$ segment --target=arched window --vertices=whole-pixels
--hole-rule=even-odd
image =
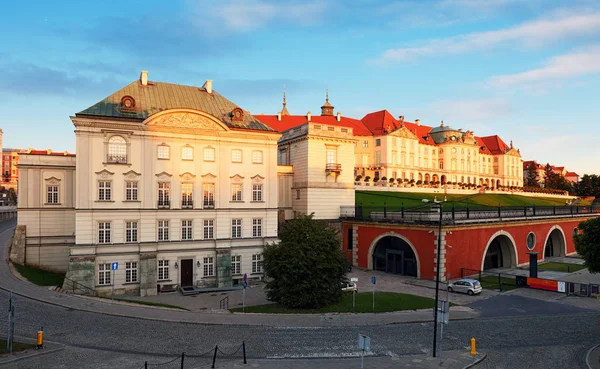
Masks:
[[[111,136],[108,142],[108,156],[107,161],[111,163],[127,163],[127,143],[125,139],[121,136]]]

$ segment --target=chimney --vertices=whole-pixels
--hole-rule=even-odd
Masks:
[[[203,86],[207,93],[211,94],[212,92],[212,80],[206,80],[206,81]]]
[[[337,115],[337,121],[340,122],[341,122],[341,114],[338,110]]]
[[[140,81],[143,86],[147,86],[148,82],[148,71],[144,71],[142,70],[140,74]]]
[[[417,126],[420,126],[420,119],[416,119],[415,122]]]
[[[281,111],[278,111],[277,116],[277,120],[280,121],[281,121],[282,113]]]
[[[306,117],[307,115],[307,121],[309,121],[310,123],[311,119],[311,113],[312,112],[308,111]]]
[[[399,116],[399,121],[402,122],[404,122],[404,116],[402,115]]]

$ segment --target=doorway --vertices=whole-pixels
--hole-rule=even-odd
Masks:
[[[193,286],[193,260],[191,259],[183,259],[180,263],[180,273],[181,287],[184,287]]]

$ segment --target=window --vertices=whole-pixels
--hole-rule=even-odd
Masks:
[[[263,152],[261,151],[253,151],[252,156],[252,162],[258,164],[262,164],[263,162]]]
[[[138,281],[138,277],[137,262],[126,262],[125,273],[126,276],[125,281],[127,283],[134,283]]]
[[[321,130],[321,125],[314,125],[314,129],[317,130]]]
[[[111,283],[111,264],[107,263],[105,264],[99,264],[98,267],[98,284],[101,285],[110,285]]]
[[[158,241],[168,241],[169,239],[169,221],[167,220],[159,220],[158,223]]]
[[[193,184],[191,183],[182,183],[181,188],[181,194],[182,208],[189,208],[193,207]]]
[[[59,202],[59,187],[54,185],[49,185],[51,186],[47,186],[47,203],[50,204],[58,204]]]
[[[527,235],[526,242],[527,247],[530,251],[534,249],[536,242],[536,237],[534,233],[532,232],[531,232]]]
[[[242,220],[240,219],[232,219],[231,224],[231,237],[234,238],[241,238],[242,236]]]
[[[109,222],[99,222],[98,225],[98,243],[103,244],[110,243],[111,241],[111,223]]]
[[[206,208],[214,208],[214,201],[215,185],[213,184],[204,184],[203,187],[203,207]]]
[[[329,126],[327,128],[328,131],[333,131],[331,132],[335,131],[335,127]]]
[[[252,201],[263,201],[263,185],[261,184],[253,184],[252,187]]]
[[[440,160],[439,163],[439,169],[443,170],[444,169],[444,165],[443,160]]]
[[[189,146],[184,146],[183,148],[182,146],[181,156],[182,160],[193,160],[193,148]]]
[[[182,220],[181,225],[182,225],[181,232],[181,240],[191,240],[193,239],[192,234],[192,220]]]
[[[300,190],[296,190],[296,199],[299,200],[300,198]]]
[[[111,181],[99,181],[98,184],[98,200],[101,201],[110,201],[111,199]]]
[[[232,184],[231,187],[231,197],[232,201],[242,201],[242,184]]]
[[[381,139],[376,139],[375,142],[375,146],[379,147],[380,145],[381,147]]]
[[[242,161],[242,151],[237,149],[235,149],[231,151],[231,162],[236,163],[241,163]]]
[[[168,280],[169,278],[169,261],[167,260],[159,260],[158,263],[158,280],[161,281]]]
[[[204,161],[215,161],[215,149],[210,147],[209,147],[204,149]]]
[[[136,221],[128,221],[126,222],[125,223],[125,242],[128,243],[138,242],[138,222]]]
[[[112,136],[108,142],[108,158],[107,162],[114,163],[127,163],[127,145],[126,141],[123,137],[119,136]]]
[[[231,267],[232,275],[241,275],[241,255],[233,255],[232,258],[232,265]]]
[[[363,148],[367,148],[368,146],[368,140],[363,140]]]
[[[326,155],[327,157],[327,164],[333,164],[337,163],[337,150],[333,149],[327,149]]]
[[[363,155],[362,158],[362,165],[363,167],[367,167],[368,165],[369,160],[369,156],[367,155]]]
[[[375,164],[376,166],[380,166],[381,164],[381,153],[382,152],[379,151],[375,152]]]
[[[206,239],[212,239],[214,236],[214,220],[210,219],[211,220],[204,220],[203,229],[203,238]]]
[[[126,181],[126,200],[129,201],[137,201],[138,199],[138,182],[136,181]]]
[[[392,146],[395,147],[397,146],[397,138],[392,138]]]
[[[341,128],[341,132],[344,133],[348,133],[348,129],[346,128]]]
[[[158,146],[157,154],[158,159],[169,159],[170,157],[170,147],[164,144]]]
[[[262,219],[260,218],[255,218],[251,221],[253,222],[252,231],[253,237],[262,237]]]
[[[262,273],[262,255],[260,254],[256,254],[252,255],[252,273]]]
[[[159,182],[158,185],[158,206],[169,206],[170,204],[170,183],[166,182]]]
[[[203,276],[206,277],[210,277],[214,276],[214,257],[210,256],[212,257],[204,257],[203,260]]]

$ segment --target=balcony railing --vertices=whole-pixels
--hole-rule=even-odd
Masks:
[[[340,173],[341,171],[341,164],[335,163],[327,163],[326,166],[326,171],[329,172]]]
[[[127,156],[123,155],[108,155],[107,158],[107,163],[123,164],[127,164]]]
[[[170,201],[168,200],[158,200],[158,208],[170,208]]]
[[[182,200],[181,208],[193,208],[193,201],[191,200]]]
[[[209,201],[205,200],[203,204],[203,208],[206,209],[214,209],[215,205],[214,206],[214,201]]]

